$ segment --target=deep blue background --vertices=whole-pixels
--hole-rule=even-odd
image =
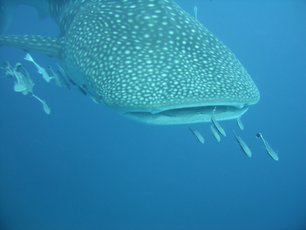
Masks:
[[[13,82],[0,77],[0,230],[107,229],[111,230],[140,229],[200,229],[219,230],[227,229],[244,230],[301,230],[306,228],[306,47],[306,0],[224,1],[217,0],[205,1],[197,0],[199,20],[231,48],[249,71],[261,91],[261,100],[242,118],[247,129],[241,134],[253,150],[253,159],[248,159],[241,151],[230,133],[232,129],[238,130],[234,121],[228,121],[223,123],[229,135],[218,144],[211,135],[208,124],[193,125],[206,135],[207,142],[204,146],[198,143],[185,126],[152,126],[134,122],[119,116],[103,106],[95,104],[76,89],[69,91],[44,82],[29,63],[25,63],[22,59],[25,53],[15,48],[0,47],[0,63],[8,60],[12,63],[23,61],[36,81],[35,92],[47,101],[53,111],[50,117],[44,114],[39,103],[29,96],[25,97],[13,91]],[[32,34],[57,35],[58,27],[49,19],[39,21],[33,9],[22,6],[16,9],[8,34]],[[279,153],[280,161],[275,163],[265,152],[260,142],[254,137],[257,131],[262,132],[270,143]],[[56,60],[33,52],[33,57],[42,65],[56,64]],[[193,13],[193,1],[179,0],[179,4],[187,11]]]

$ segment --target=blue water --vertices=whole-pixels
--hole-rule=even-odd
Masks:
[[[258,86],[261,93],[261,101],[251,108],[243,118],[246,129],[240,134],[253,150],[253,156],[250,160],[242,153],[231,134],[232,129],[239,131],[234,120],[222,123],[229,135],[218,144],[210,133],[209,124],[200,124],[192,126],[203,132],[206,138],[206,145],[199,144],[185,126],[152,126],[134,122],[118,115],[103,106],[95,104],[76,89],[68,90],[44,82],[29,63],[23,61],[24,52],[14,48],[0,47],[0,63],[7,60],[12,63],[23,62],[33,77],[36,84],[34,89],[36,93],[47,101],[52,110],[50,117],[44,113],[39,103],[29,96],[14,93],[12,81],[0,77],[0,230],[68,230],[73,229],[140,230],[144,229],[191,230],[221,230],[225,229],[242,230],[306,230],[306,63],[306,1],[301,0],[233,1],[198,1],[198,19],[233,50],[247,69]],[[23,6],[17,8],[8,34],[40,34],[57,36],[57,26],[49,19],[39,21],[37,13],[31,8]],[[262,132],[273,148],[279,152],[280,162],[275,162],[266,154],[261,143],[255,136],[258,131]],[[54,65],[57,61],[33,51],[32,56],[42,65]],[[181,0],[177,2],[187,11],[193,12],[193,1]]]

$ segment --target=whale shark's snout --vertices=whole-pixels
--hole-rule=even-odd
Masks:
[[[133,85],[134,89],[122,95],[124,97],[118,97],[114,107],[118,109],[121,113],[135,120],[147,123],[158,124],[183,124],[203,122],[210,122],[213,111],[216,119],[223,120],[235,119],[243,115],[248,109],[252,105],[258,102],[259,98],[259,92],[247,73],[238,62],[236,68],[240,68],[241,73],[239,75],[239,69],[235,70],[238,76],[226,75],[226,73],[213,74],[208,73],[209,77],[206,74],[181,76],[174,74],[158,82],[153,82],[148,78],[144,78],[142,83],[135,82]],[[213,67],[225,71],[227,68],[221,65]],[[198,72],[205,71],[205,69],[198,69]],[[196,70],[194,74],[198,74]]]
[[[165,67],[171,63],[173,65],[169,70],[169,75],[164,74],[164,77],[154,77],[160,81],[153,81],[150,74],[147,72],[148,68],[143,68],[139,71],[146,74],[139,73],[140,82],[136,81],[132,84],[133,90],[128,91],[117,98],[116,106],[121,105],[121,111],[127,116],[142,122],[158,124],[182,124],[202,122],[210,122],[213,109],[215,112],[216,119],[221,120],[235,119],[243,115],[248,109],[252,105],[258,102],[260,96],[256,86],[244,68],[228,49],[226,50],[230,56],[224,56],[210,57],[210,61],[215,63],[205,64],[205,58],[197,57],[197,60],[190,60],[185,65],[180,62],[179,66],[175,64],[176,60],[167,60]],[[205,51],[201,50],[202,55],[205,56]],[[224,58],[229,58],[233,60],[222,60]],[[226,65],[231,61],[233,65]]]
[[[223,55],[219,55],[213,56],[209,50],[211,47],[199,50],[192,50],[195,48],[190,48],[190,54],[185,55],[191,59],[182,57],[181,61],[178,56],[167,57],[168,53],[161,53],[150,59],[150,63],[159,62],[158,66],[153,64],[148,65],[140,62],[134,67],[123,67],[122,74],[129,77],[128,72],[133,72],[132,76],[127,78],[130,80],[121,84],[117,82],[114,86],[109,86],[109,89],[117,91],[105,95],[110,95],[110,100],[104,100],[108,105],[115,108],[124,115],[136,120],[147,123],[158,124],[182,124],[202,122],[210,122],[212,112],[215,108],[215,115],[216,119],[221,120],[236,119],[245,113],[250,106],[258,102],[259,98],[259,93],[254,83],[245,69],[231,52],[219,41],[215,40],[214,44],[223,49]],[[191,55],[197,52],[197,57],[193,59]],[[210,57],[204,58],[207,56],[206,52],[210,53]]]

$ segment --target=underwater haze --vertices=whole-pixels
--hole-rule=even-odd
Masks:
[[[0,64],[8,61],[13,65],[19,61],[28,70],[35,84],[34,92],[47,102],[51,110],[50,116],[44,112],[41,104],[30,96],[14,92],[14,81],[4,77],[4,71],[0,70],[0,230],[81,230],[85,229],[126,230],[226,230],[306,230],[306,24],[306,0],[177,0],[178,4],[186,11],[193,15],[196,4],[198,20],[230,48],[246,68],[259,89],[261,96],[259,103],[252,106],[242,118],[245,129],[241,131],[234,120],[220,122],[228,134],[218,143],[212,136],[209,123],[161,126],[139,123],[119,115],[105,106],[97,104],[76,87],[69,89],[57,87],[54,82],[46,83],[37,72],[34,66],[24,60],[26,52],[19,49],[5,46],[0,47]],[[43,18],[31,7],[19,6],[11,12],[11,24],[5,34],[37,34],[56,36],[60,33],[56,24],[49,18]],[[30,53],[41,66],[57,66],[58,60],[36,52]],[[262,133],[273,149],[278,153],[279,161],[273,160],[267,153],[262,142],[256,135],[258,131]],[[253,156],[249,159],[241,150],[235,139],[233,129],[248,144]],[[199,130],[205,138],[205,144],[201,144],[190,131],[190,127]]]

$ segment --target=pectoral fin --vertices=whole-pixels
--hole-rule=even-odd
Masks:
[[[36,51],[41,52],[50,56],[57,57],[59,58],[61,56],[64,39],[62,38],[56,38],[48,37],[37,35],[27,35],[19,36],[9,35],[7,36],[0,36],[0,46],[3,45],[14,46],[23,49],[28,52],[32,51]]]

